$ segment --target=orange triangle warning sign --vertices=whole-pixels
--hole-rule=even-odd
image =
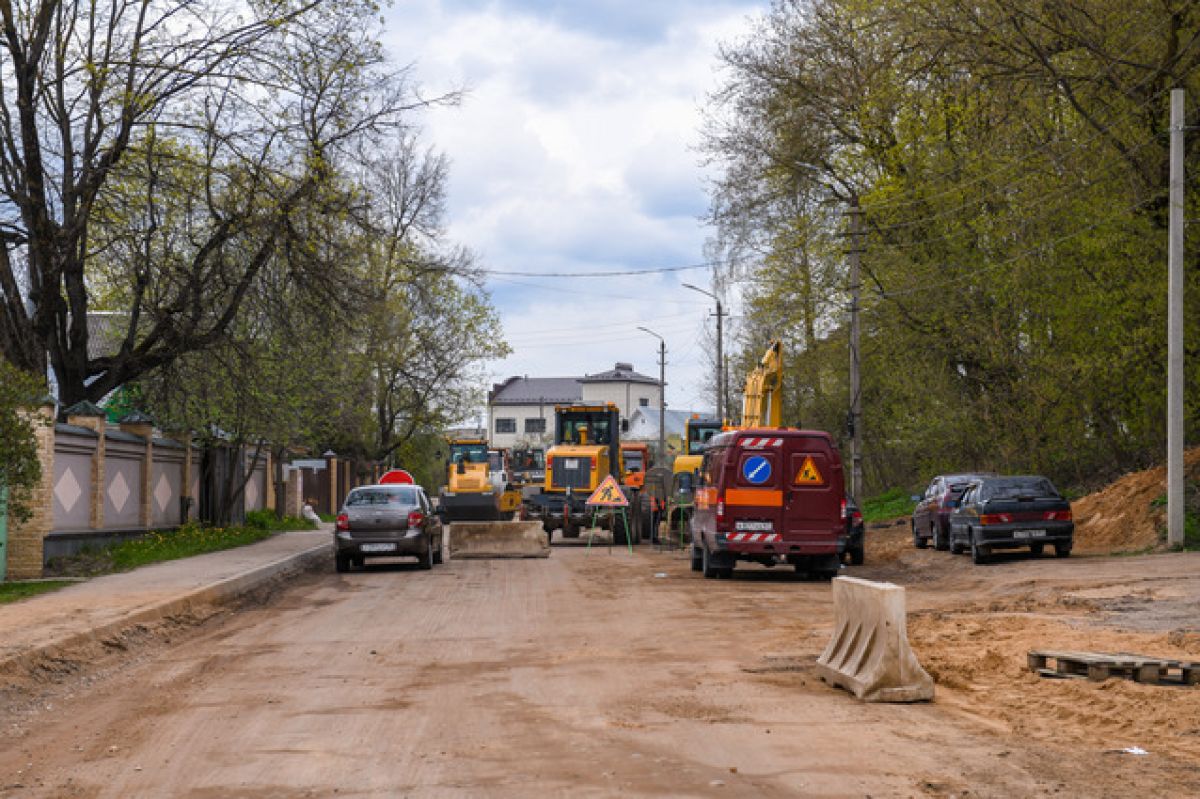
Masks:
[[[794,484],[801,485],[821,485],[825,482],[812,457],[808,456],[804,461],[794,481]]]
[[[586,501],[586,505],[593,506],[616,507],[626,507],[630,504],[614,477],[610,474],[604,479]]]

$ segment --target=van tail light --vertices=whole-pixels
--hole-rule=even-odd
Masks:
[[[1009,523],[1013,520],[1010,515],[1001,513],[1002,514],[982,514],[979,518],[979,522],[981,525],[985,525]]]
[[[840,520],[845,521],[847,517],[847,501],[843,498],[840,505]]]
[[[420,527],[426,517],[421,511],[413,511],[409,513],[407,521],[410,528],[415,528]]]
[[[349,528],[348,516],[344,513],[340,513],[336,518],[336,529],[341,530],[348,530]]]
[[[1044,513],[1044,520],[1051,521],[1071,521],[1073,518],[1071,510],[1059,510],[1055,511],[1048,511]]]

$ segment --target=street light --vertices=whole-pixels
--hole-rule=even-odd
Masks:
[[[717,419],[724,422],[725,418],[724,409],[724,400],[725,390],[724,381],[722,320],[723,314],[721,300],[716,294],[688,283],[682,283],[683,287],[696,291],[713,299],[716,304],[717,328]]]
[[[644,326],[638,326],[637,329],[647,333],[659,339],[660,343],[660,356],[659,360],[660,370],[659,446],[659,457],[665,466],[666,460],[665,435],[665,341],[662,336]]]

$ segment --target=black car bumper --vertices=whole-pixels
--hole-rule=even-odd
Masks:
[[[1073,543],[1074,522],[1052,521],[1038,521],[1036,522],[1017,522],[983,526],[976,529],[976,535],[980,545],[993,549],[1022,548],[1040,544],[1058,547],[1071,547]]]

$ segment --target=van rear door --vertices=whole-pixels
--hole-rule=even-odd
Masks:
[[[782,524],[786,540],[836,539],[844,527],[841,504],[844,497],[844,482],[841,460],[828,439],[815,435],[787,436],[784,446],[785,471],[782,477],[784,497],[784,506]]]
[[[732,473],[724,493],[725,510],[731,534],[743,534],[734,539],[753,542],[770,541],[772,535],[782,533],[781,524],[784,499],[781,487],[785,468],[781,437],[748,434],[740,437],[732,451],[735,457],[730,458],[729,468]]]

